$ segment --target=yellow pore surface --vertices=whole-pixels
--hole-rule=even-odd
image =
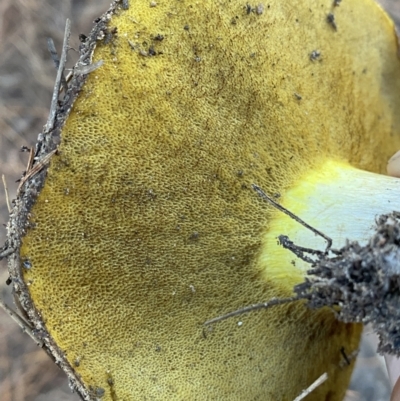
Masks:
[[[346,0],[333,9],[332,0],[271,0],[249,10],[244,1],[161,1],[151,8],[149,0],[130,1],[130,10],[118,10],[109,23],[109,30],[118,32],[97,45],[93,61],[104,60],[103,66],[90,74],[63,129],[59,155],[53,157],[44,188],[32,210],[31,222],[36,224],[25,236],[20,255],[33,265],[24,275],[33,299],[49,331],[83,381],[106,400],[233,400],[291,401],[325,371],[330,379],[309,396],[308,400],[341,400],[352,368],[339,368],[341,346],[350,354],[357,346],[360,327],[338,323],[329,310],[311,311],[298,303],[244,315],[204,328],[206,320],[249,304],[292,294],[291,286],[263,273],[265,268],[260,261],[261,242],[271,218],[271,208],[250,188],[253,182],[269,194],[284,194],[300,176],[330,159],[343,161],[366,170],[383,172],[389,157],[400,147],[400,70],[393,24],[371,0]],[[337,30],[326,18],[333,11]],[[296,274],[293,264],[280,266]]]

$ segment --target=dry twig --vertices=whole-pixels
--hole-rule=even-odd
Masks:
[[[204,325],[208,325],[222,321],[232,317],[240,315],[249,312],[261,309],[265,309],[269,308],[273,306],[279,305],[295,301],[300,299],[297,297],[291,297],[289,298],[283,298],[281,299],[273,298],[267,302],[255,304],[250,305],[242,308],[217,317],[211,319],[205,322]]]
[[[54,150],[50,152],[45,156],[36,164],[28,171],[27,171],[25,176],[22,179],[18,188],[17,193],[20,191],[24,183],[30,178],[39,172],[44,166],[48,164],[51,158],[57,151],[57,149],[54,149]]]
[[[71,24],[69,19],[67,19],[66,24],[63,44],[61,56],[60,60],[56,79],[53,92],[49,115],[45,129],[46,133],[50,132],[54,125],[54,122],[58,105],[58,99],[62,80],[66,62],[67,57],[68,45],[71,29]]]
[[[36,337],[34,333],[30,324],[16,312],[14,311],[9,307],[2,301],[0,299],[0,308],[2,308],[21,328],[21,329],[29,335],[39,347],[43,347],[43,342]]]
[[[4,187],[5,194],[6,200],[7,205],[9,213],[11,213],[12,209],[11,210],[11,205],[10,203],[8,190],[4,174],[2,175],[2,179]]]
[[[302,393],[292,401],[300,401],[302,400],[313,391],[323,383],[327,380],[328,376],[327,373],[324,373],[306,389],[302,391]]]

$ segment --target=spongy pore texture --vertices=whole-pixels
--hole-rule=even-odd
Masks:
[[[23,273],[33,301],[51,335],[94,398],[110,401],[162,400],[291,401],[325,371],[330,378],[306,399],[338,401],[343,397],[352,368],[341,366],[341,347],[349,354],[357,348],[360,326],[337,322],[330,310],[309,311],[301,302],[244,315],[205,328],[204,321],[248,304],[292,295],[292,288],[274,285],[274,277],[265,277],[259,259],[261,239],[268,228],[271,210],[250,187],[254,182],[267,193],[283,195],[301,175],[332,158],[366,170],[384,172],[387,160],[400,146],[400,67],[393,24],[371,0],[347,0],[334,7],[331,0],[273,0],[253,6],[241,0],[159,1],[131,0],[128,11],[118,7],[95,51],[93,61],[103,60],[103,65],[89,75],[64,126],[58,154],[52,158],[45,184],[31,212],[30,225],[19,254],[30,268]]]

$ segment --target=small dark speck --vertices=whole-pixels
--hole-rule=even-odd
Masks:
[[[333,4],[335,7],[340,5],[340,4],[342,0],[334,0]]]
[[[333,13],[329,13],[327,16],[327,22],[332,26],[335,31],[337,31],[337,27],[334,14]]]
[[[310,54],[309,58],[310,58],[311,61],[315,61],[319,59],[321,55],[321,52],[317,50],[313,50]]]
[[[189,31],[190,27],[189,29],[189,25],[185,25],[184,28],[184,30]]]
[[[154,40],[158,41],[162,41],[164,38],[164,36],[160,34],[157,34],[154,38]]]
[[[29,269],[33,268],[32,267],[32,265],[30,261],[29,260],[25,260],[23,263],[24,268]]]
[[[300,94],[296,93],[294,93],[295,98],[298,100],[302,100],[302,96]]]
[[[366,74],[368,70],[366,69],[368,68],[364,68],[362,71],[363,74]]]
[[[348,357],[348,356],[345,351],[344,347],[341,347],[341,350],[340,350],[346,364],[347,365],[349,366],[351,363]]]
[[[155,349],[157,353],[158,352],[161,352],[161,346],[157,345]]]
[[[103,388],[99,387],[98,386],[95,390],[95,393],[96,397],[103,397],[105,393],[105,390]]]
[[[156,54],[156,50],[155,52],[154,48],[150,47],[148,51],[148,55],[151,56],[155,56]]]
[[[86,43],[87,37],[87,36],[83,34],[79,34],[79,38],[80,42],[84,43],[85,41]]]
[[[194,232],[190,235],[189,239],[195,241],[193,240],[198,240],[199,236],[199,233],[198,232]]]

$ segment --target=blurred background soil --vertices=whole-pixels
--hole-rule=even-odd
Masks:
[[[107,9],[111,0],[0,0],[0,173],[5,175],[11,199],[15,198],[16,182],[25,168],[29,154],[19,152],[22,146],[33,146],[46,121],[56,72],[47,48],[47,37],[53,38],[57,48],[61,47],[66,17],[72,20],[72,31],[69,55],[70,67],[76,59],[76,53],[74,49],[78,48],[78,34],[90,32],[93,20]],[[79,401],[78,395],[71,393],[64,375],[43,351],[35,346],[34,342],[0,309],[0,401]],[[367,330],[360,355],[346,401],[388,401],[390,397],[389,383],[382,359],[375,354],[375,339]],[[9,288],[4,284],[8,276],[5,261],[0,261],[0,298],[12,305]],[[382,3],[400,27],[400,0],[381,0]],[[2,184],[0,184],[0,223],[5,224],[8,219],[8,210]],[[0,247],[5,239],[5,228],[0,225]]]

